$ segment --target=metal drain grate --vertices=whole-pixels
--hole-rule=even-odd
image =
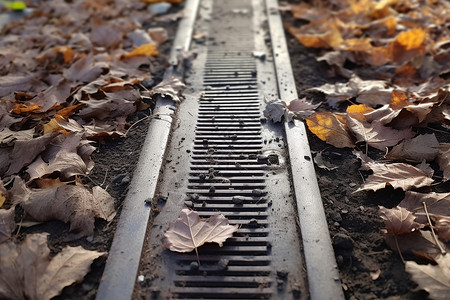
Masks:
[[[272,287],[270,249],[267,215],[268,202],[265,196],[265,187],[266,163],[261,157],[263,143],[261,132],[259,93],[256,86],[256,65],[251,53],[239,52],[219,52],[212,50],[208,52],[203,80],[205,90],[199,104],[193,152],[188,182],[188,193],[192,202],[192,208],[205,218],[219,211],[228,218],[230,223],[242,225],[237,233],[225,243],[223,247],[205,246],[199,249],[201,264],[200,268],[192,268],[191,262],[196,258],[183,256],[178,262],[174,283],[179,289],[172,290],[174,296],[178,298],[247,299],[268,299],[272,297]]]

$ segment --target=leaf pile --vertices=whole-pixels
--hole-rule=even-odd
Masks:
[[[348,81],[311,88],[306,92],[319,92],[324,94],[329,107],[328,111],[314,112],[305,118],[309,130],[320,139],[337,148],[354,148],[363,150],[353,152],[362,162],[362,169],[371,172],[363,185],[356,192],[367,190],[375,191],[389,187],[406,191],[405,198],[395,207],[391,209],[380,207],[380,216],[384,220],[386,231],[386,240],[390,247],[402,253],[408,253],[422,260],[425,259],[434,265],[421,266],[412,261],[406,262],[406,269],[415,281],[435,299],[444,299],[450,292],[450,279],[448,271],[448,255],[450,236],[450,193],[432,192],[432,186],[440,185],[444,187],[450,176],[450,148],[448,133],[450,122],[450,81],[448,77],[450,70],[450,34],[448,30],[450,5],[448,1],[434,0],[418,0],[382,1],[360,0],[328,1],[315,1],[313,5],[303,2],[285,7],[296,18],[303,20],[306,24],[298,27],[288,24],[284,25],[304,46],[315,49],[318,61],[326,62],[332,70],[331,74],[345,77]],[[371,78],[362,79],[348,66],[370,69]],[[374,161],[366,154],[378,152],[372,148],[385,152],[384,161]],[[439,132],[438,138],[433,131]]]
[[[178,101],[184,85],[177,77],[162,81],[155,90],[147,90],[151,73],[160,45],[168,39],[168,33],[161,27],[142,29],[150,21],[170,22],[181,16],[157,16],[150,13],[151,1],[105,0],[57,0],[28,6],[34,10],[29,17],[5,25],[0,32],[0,135],[0,245],[1,249],[0,298],[11,297],[18,299],[49,299],[60,293],[63,287],[83,278],[92,259],[104,254],[98,253],[92,255],[81,249],[64,250],[48,263],[41,261],[50,260],[45,246],[47,238],[37,235],[27,236],[23,244],[17,247],[11,240],[19,219],[21,227],[54,220],[70,223],[70,239],[93,236],[95,219],[112,220],[116,214],[114,198],[104,189],[98,186],[92,188],[83,184],[95,166],[91,156],[98,144],[109,138],[124,137],[130,127],[126,118],[138,110],[148,109],[150,105],[144,101],[159,95]],[[52,278],[53,270],[57,273],[58,279]],[[61,261],[67,255],[69,260]]]

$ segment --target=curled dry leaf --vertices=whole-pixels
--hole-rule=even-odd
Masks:
[[[345,116],[328,112],[322,112],[320,113],[315,113],[306,118],[306,122],[309,130],[322,140],[336,147],[341,148],[348,147],[352,148],[355,146],[354,142],[354,138],[350,132],[345,122]]]
[[[440,255],[435,258],[437,265],[420,265],[413,261],[407,261],[405,265],[405,269],[411,276],[414,281],[418,284],[420,288],[428,292],[431,299],[440,300],[447,300],[450,293],[450,257],[449,253],[444,255]]]
[[[0,245],[0,265],[2,266],[0,270],[0,298],[4,299],[23,300],[31,300],[50,299],[60,294],[63,288],[76,282],[80,282],[89,271],[92,263],[95,259],[106,254],[105,252],[101,252],[85,250],[81,246],[75,247],[66,247],[54,257],[50,258],[50,250],[47,246],[47,234],[29,234],[20,245],[10,242],[4,243]]]
[[[407,234],[412,232],[420,228],[421,226],[419,223],[415,222],[415,216],[411,212],[404,208],[398,206],[392,209],[388,209],[382,206],[379,207],[380,212],[380,216],[383,220],[385,224],[387,232],[394,235]]]
[[[450,216],[450,193],[421,193],[410,191],[405,192],[405,198],[398,205],[414,213],[417,217],[416,221],[420,223],[424,224],[428,222],[425,214],[423,203],[426,203],[428,213],[435,215],[445,215]]]
[[[206,243],[218,243],[220,247],[225,240],[232,236],[238,229],[238,225],[233,226],[228,224],[228,220],[221,214],[215,214],[205,221],[206,220],[201,220],[198,213],[189,209],[183,208],[176,222],[171,225],[164,235],[164,246],[172,251],[181,252],[190,252],[194,250],[197,252],[197,248]]]
[[[349,127],[355,134],[357,141],[361,142],[364,141],[370,146],[380,150],[385,150],[387,147],[396,145],[400,141],[406,138],[411,138],[414,134],[410,128],[401,131],[393,129],[389,127],[384,126],[378,122],[374,122],[370,123],[365,121],[361,121],[357,119],[347,116],[347,123]]]
[[[393,148],[385,157],[392,160],[403,160],[415,162],[421,162],[422,160],[431,161],[435,159],[439,152],[439,143],[434,134],[429,134],[419,135],[413,139],[409,139],[405,140],[398,145]]]
[[[74,233],[76,237],[80,237],[92,235],[94,230],[94,222],[95,218],[101,218],[110,221],[115,216],[114,199],[103,189],[97,186],[93,188],[91,192],[82,186],[72,185],[65,185],[47,189],[29,189],[21,179],[16,177],[13,187],[11,190],[12,198],[14,204],[20,204],[26,213],[30,215],[35,220],[41,222],[56,219],[65,222],[70,222],[70,231]]]
[[[433,179],[428,177],[423,171],[413,166],[407,164],[399,163],[386,164],[382,163],[372,163],[368,162],[367,167],[373,171],[373,174],[368,177],[366,181],[356,192],[364,190],[371,190],[376,191],[384,188],[388,185],[391,185],[394,189],[399,188],[405,191],[414,188],[432,185]]]
[[[165,79],[157,85],[151,90],[151,94],[154,95],[160,95],[164,98],[168,96],[169,97],[174,101],[177,102],[181,102],[181,100],[180,93],[184,90],[185,86],[183,82],[177,77],[173,76],[170,77]]]
[[[282,121],[282,119],[285,115],[286,108],[285,107],[284,102],[280,101],[276,101],[278,102],[269,103],[264,110],[263,113],[266,118],[276,123]]]
[[[284,101],[279,100],[268,104],[263,112],[265,117],[270,120],[274,122],[281,122],[283,116],[288,123],[294,118],[302,120],[306,117],[313,114],[313,110],[317,108],[321,103],[315,105],[303,98],[304,99],[294,99],[287,103]]]
[[[14,220],[15,216],[15,209],[13,208],[8,209],[10,210],[0,209],[0,244],[9,239],[16,226],[16,224]]]

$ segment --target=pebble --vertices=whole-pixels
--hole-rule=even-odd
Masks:
[[[149,5],[148,10],[149,12],[153,14],[158,15],[164,14],[168,12],[172,5],[170,3],[164,2],[159,2],[161,3],[157,3]]]
[[[198,262],[194,261],[190,263],[190,270],[197,270],[199,269],[199,265]]]
[[[223,258],[219,260],[218,265],[219,270],[226,270],[228,268],[229,260],[227,259],[223,259]]]
[[[341,214],[338,212],[331,212],[330,215],[330,217],[333,221],[338,222],[342,222],[343,219],[342,218]]]
[[[139,283],[140,283],[144,282],[145,278],[145,276],[143,275],[139,275],[138,278],[137,277]]]
[[[354,187],[358,184],[355,184],[357,183],[351,182],[350,181],[349,186],[353,188]]]
[[[342,249],[346,249],[351,250],[353,247],[353,242],[351,238],[347,235],[343,233],[337,233],[333,238],[333,245],[338,248]]]

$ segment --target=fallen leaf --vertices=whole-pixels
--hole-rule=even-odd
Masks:
[[[411,212],[404,208],[398,206],[391,209],[388,209],[382,206],[379,207],[380,212],[380,216],[383,220],[386,227],[386,229],[389,234],[398,235],[410,233],[420,228],[421,226],[419,223],[415,222],[415,216]]]
[[[238,225],[233,226],[228,224],[228,220],[221,214],[215,214],[205,221],[206,220],[201,220],[198,213],[184,207],[175,223],[173,223],[165,233],[163,242],[165,247],[172,251],[181,252],[190,252],[194,250],[197,252],[197,248],[206,243],[217,243],[221,247],[224,241],[233,235],[238,229]]]
[[[450,178],[450,143],[439,144],[439,151],[440,149],[437,159],[437,161],[439,165],[441,171],[443,171],[443,176],[444,180],[449,180]]]
[[[266,107],[263,112],[264,116],[265,117],[273,122],[281,122],[285,114],[286,108],[283,101],[277,101],[277,102],[269,103]]]
[[[448,299],[448,295],[450,294],[450,257],[449,253],[444,255],[440,255],[435,258],[437,265],[420,265],[413,261],[407,261],[405,265],[405,269],[411,276],[414,281],[418,284],[420,288],[428,292],[431,299],[435,299],[440,300]]]
[[[26,171],[30,176],[29,181],[46,175],[52,174],[54,172],[60,172],[63,178],[67,179],[77,175],[86,176],[91,171],[94,166],[93,162],[89,156],[94,150],[93,146],[88,156],[81,157],[78,152],[80,146],[82,142],[82,134],[78,133],[71,133],[67,136],[61,135],[53,141],[52,145],[48,146],[42,153],[33,163],[29,165]]]
[[[425,203],[429,214],[444,215],[450,216],[450,193],[437,193],[433,192],[429,193],[420,193],[411,191],[407,191],[404,198],[398,205],[414,213],[417,218],[417,222],[424,224],[428,222],[425,213],[423,203]]]
[[[302,120],[306,117],[312,114],[314,109],[315,109],[321,105],[321,103],[316,104],[312,104],[312,103],[306,100],[306,98],[301,98],[303,99],[294,99],[289,102],[286,107],[290,112],[294,113],[295,117],[298,119]]]
[[[103,73],[108,70],[109,70],[110,66],[106,61],[96,61],[96,57],[91,54],[83,57],[74,62],[69,68],[63,71],[63,75],[65,78],[75,82],[79,81],[80,82],[89,82],[93,81],[99,77]]]
[[[136,48],[129,53],[124,54],[120,57],[123,59],[131,58],[137,56],[155,56],[159,54],[158,50],[156,48],[158,47],[154,44],[144,44]]]
[[[434,171],[430,164],[427,163],[426,160],[424,160],[419,164],[415,165],[415,167],[423,171],[428,177],[432,178],[434,174]]]
[[[363,121],[366,120],[365,114],[366,114],[370,113],[374,111],[374,109],[369,107],[364,104],[361,104],[357,105],[352,105],[348,107],[347,107],[346,111],[347,115],[355,119]]]
[[[0,144],[2,144],[2,146],[13,146],[16,141],[28,141],[33,139],[33,136],[35,131],[34,129],[15,131],[13,131],[7,128],[3,128],[0,132]]]
[[[389,247],[394,250],[409,254],[420,253],[424,254],[429,257],[434,258],[442,253],[437,245],[431,232],[432,231],[420,230],[416,230],[408,234],[395,235],[387,234],[386,237],[386,242]],[[440,244],[445,251],[450,251],[446,244],[441,242]]]
[[[3,97],[15,92],[20,91],[35,91],[43,85],[37,80],[35,76],[26,76],[18,75],[10,74],[12,75],[0,76],[0,97]],[[37,88],[31,88],[35,86]]]
[[[91,26],[90,39],[93,44],[100,47],[104,47],[108,49],[115,48],[123,41],[123,26],[114,21],[106,21],[97,17],[91,18]]]
[[[63,288],[76,282],[80,282],[89,271],[91,263],[98,257],[106,255],[106,252],[101,252],[86,250],[80,246],[76,247],[64,247],[61,252],[50,258],[50,250],[47,246],[47,234],[39,234],[29,234],[20,245],[10,242],[4,243],[0,245],[0,264],[2,267],[0,270],[0,298],[5,299],[23,300],[30,299],[28,300],[50,299],[60,294]]]
[[[166,30],[162,27],[156,27],[152,28],[149,28],[147,31],[153,41],[155,41],[157,45],[161,45],[163,43],[168,40],[168,34]]]
[[[16,173],[20,171],[24,167],[28,165],[41,153],[57,134],[58,133],[51,133],[31,140],[19,141],[15,141],[13,150],[10,156],[11,163],[5,175],[8,176]]]
[[[393,92],[392,90],[392,98],[390,104],[389,104],[392,109],[397,110],[404,108],[406,106],[414,104],[408,100],[408,98],[404,92],[394,90]]]
[[[388,185],[392,186],[394,189],[399,188],[406,191],[412,188],[418,188],[431,185],[433,183],[433,179],[428,177],[423,171],[413,166],[407,164],[401,163],[383,164],[385,163],[373,163],[369,162],[367,165],[374,173],[368,177],[366,181],[356,192],[364,190],[371,190],[376,191],[384,188]]]
[[[315,113],[306,118],[306,122],[309,130],[322,140],[336,147],[341,148],[348,147],[352,148],[355,146],[354,139],[345,123],[345,116],[332,113],[328,112],[323,112],[319,113]]]
[[[433,134],[429,134],[419,135],[413,139],[409,139],[405,140],[398,145],[392,148],[392,150],[384,157],[392,160],[400,160],[416,162],[421,162],[423,159],[429,162],[435,159],[439,152],[439,143],[435,136],[434,132]]]
[[[184,90],[185,86],[183,82],[178,78],[174,76],[165,79],[157,85],[151,89],[151,95],[160,95],[164,98],[168,96],[169,97],[174,101],[177,102],[181,102],[181,100],[180,93]]]
[[[355,135],[358,142],[366,142],[370,146],[383,151],[387,147],[396,145],[399,142],[404,139],[412,137],[414,134],[411,129],[401,130],[403,131],[397,130],[384,126],[378,122],[375,121],[371,123],[361,120],[363,121],[347,116],[347,123],[349,127]]]
[[[411,30],[400,33],[395,39],[391,46],[392,56],[394,60],[398,63],[402,63],[412,58],[410,57],[419,53],[424,53],[426,44],[425,45],[426,32],[420,28],[416,28]]]
[[[114,200],[106,191],[98,186],[94,187],[91,192],[82,186],[74,185],[65,185],[47,189],[30,189],[26,187],[24,182],[17,177],[11,190],[13,204],[20,204],[24,211],[35,220],[41,222],[47,221],[55,219],[64,222],[70,222],[70,230],[76,238],[92,235],[94,230],[94,224],[95,218],[101,218],[108,221],[112,220],[115,215]]]
[[[3,209],[0,209],[0,244],[9,239],[10,238],[12,233],[16,227],[16,224],[14,220],[15,218],[15,208],[11,208],[7,210]],[[1,275],[1,270],[0,273]]]
[[[4,186],[3,182],[0,178],[0,209],[6,201],[8,197],[8,192]]]

